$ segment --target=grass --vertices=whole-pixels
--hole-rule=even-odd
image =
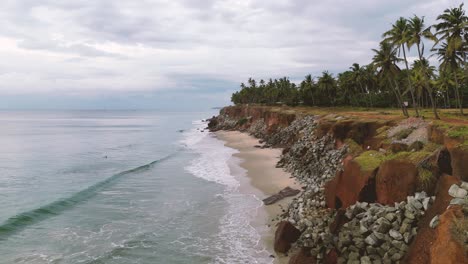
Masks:
[[[434,174],[430,170],[420,167],[418,167],[418,175],[419,187],[423,190],[427,191],[427,190],[431,185],[434,182],[435,178]]]
[[[429,156],[433,154],[433,152],[421,151],[411,152],[407,151],[404,151],[388,155],[384,157],[384,161],[391,160],[397,160],[408,161],[414,164],[418,164],[419,163]]]
[[[349,149],[348,154],[354,156],[358,155],[363,152],[363,151],[362,147],[353,140],[349,138],[348,138],[343,142],[348,145]]]
[[[398,140],[406,139],[413,131],[413,129],[409,128],[405,128],[407,129],[404,129],[395,134],[395,138]]]
[[[384,159],[384,155],[377,151],[372,150],[364,152],[363,153],[354,159],[359,165],[363,171],[372,171],[380,166],[380,165]]]

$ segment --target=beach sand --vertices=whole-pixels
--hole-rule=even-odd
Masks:
[[[284,188],[289,186],[295,189],[301,189],[301,186],[295,182],[291,175],[280,168],[275,168],[281,154],[281,149],[274,149],[270,148],[262,149],[253,146],[259,145],[259,140],[247,134],[236,131],[219,131],[215,134],[219,139],[224,141],[226,146],[238,150],[229,166],[232,174],[236,176],[241,184],[239,188],[242,193],[255,194],[260,200],[277,193]],[[262,236],[262,242],[270,253],[276,257],[274,263],[281,264],[288,262],[288,257],[274,252],[273,248],[274,236],[276,221],[271,220],[281,213],[281,206],[285,208],[293,197],[289,197],[271,205],[262,206],[258,211],[256,217],[251,224]],[[241,171],[238,166],[239,166],[246,171]]]

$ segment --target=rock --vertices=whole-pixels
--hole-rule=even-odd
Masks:
[[[378,241],[376,237],[372,234],[368,236],[365,239],[366,244],[373,246],[375,246],[376,245]]]
[[[462,181],[461,185],[459,186],[462,188],[466,190],[468,190],[468,182]]]
[[[433,217],[429,224],[430,227],[432,228],[436,228],[439,223],[439,215],[437,215]]]
[[[448,191],[449,195],[455,198],[463,198],[468,195],[468,191],[464,189],[459,187],[458,185],[454,184],[452,184]]]
[[[425,197],[427,198],[424,198],[422,203],[423,205],[424,210],[425,210],[426,212],[429,207],[430,198],[429,197]]]
[[[398,240],[402,240],[403,238],[403,237],[400,232],[396,231],[392,229],[392,230],[389,231],[390,238],[391,236],[394,239]]]
[[[359,260],[359,253],[355,252],[351,252],[349,255],[349,259],[352,260]]]
[[[289,264],[315,264],[316,262],[316,258],[311,255],[310,248],[304,247],[300,249],[298,253],[290,257]]]
[[[298,229],[294,227],[291,223],[286,221],[281,221],[278,225],[277,229],[275,233],[274,245],[274,249],[276,252],[285,253],[291,248],[291,244],[293,243],[300,237],[301,233]]]
[[[289,187],[286,187],[277,194],[271,196],[265,199],[263,199],[263,201],[265,205],[269,205],[274,203],[286,197],[298,195],[296,194],[300,193],[300,190],[293,189]]]
[[[363,264],[372,264],[371,259],[367,256],[363,256],[362,258],[361,256],[360,263]]]
[[[450,201],[450,205],[463,205],[467,204],[468,200],[465,198],[455,198]]]

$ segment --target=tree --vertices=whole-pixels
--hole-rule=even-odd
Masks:
[[[435,49],[439,57],[439,61],[441,61],[441,66],[444,70],[448,70],[452,71],[455,82],[455,95],[460,112],[463,116],[463,106],[460,95],[459,82],[457,76],[463,57],[466,65],[466,51],[464,48],[464,40],[467,29],[468,18],[463,9],[463,3],[458,8],[445,9],[443,13],[437,17],[437,21],[441,21],[435,25],[436,31],[435,35],[438,39],[436,45],[442,42],[441,47],[437,49]]]
[[[425,27],[424,22],[424,17],[421,18],[415,15],[408,22],[408,38],[407,42],[408,50],[414,45],[416,44],[420,63],[418,69],[422,71],[420,76],[422,77],[423,86],[428,93],[430,99],[435,119],[440,119],[437,110],[433,92],[430,86],[428,77],[425,71],[426,71],[429,66],[428,61],[424,59],[423,55],[424,53],[424,45],[422,39],[426,39],[435,41],[437,40],[431,31],[431,27]]]
[[[327,102],[325,102],[326,104],[334,106],[335,104],[336,82],[332,75],[328,71],[324,71],[320,77],[318,79],[318,83],[317,83],[319,91],[327,95]]]
[[[408,60],[407,62],[406,51],[405,45],[408,43],[409,38],[408,23],[407,19],[401,17],[392,25],[392,29],[391,29],[383,34],[384,41],[389,43],[397,47],[398,51],[402,51],[407,72],[409,71]],[[418,107],[416,103],[414,95],[414,92],[409,75],[407,79],[408,81],[408,89],[409,89],[415,111],[417,116],[419,117]]]
[[[381,78],[381,79],[394,93],[398,103],[402,110],[403,114],[407,117],[410,117],[405,106],[403,103],[403,98],[400,90],[398,86],[398,82],[396,81],[396,77],[400,71],[396,63],[402,60],[397,57],[397,48],[391,44],[385,41],[380,43],[380,50],[374,49],[373,50],[375,53],[373,60],[374,66],[380,69],[378,74]]]

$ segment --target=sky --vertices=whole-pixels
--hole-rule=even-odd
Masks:
[[[264,0],[79,0],[1,0],[0,9],[0,109],[202,109],[229,104],[230,94],[238,89],[240,83],[251,77],[258,79],[279,78],[286,76],[297,83],[307,74],[318,75],[325,70],[335,73],[348,69],[352,63],[368,64],[373,56],[371,49],[377,48],[382,35],[399,16],[409,17],[413,15],[424,16],[427,25],[433,24],[437,16],[446,8],[458,6],[461,2],[452,0]]]

